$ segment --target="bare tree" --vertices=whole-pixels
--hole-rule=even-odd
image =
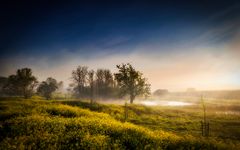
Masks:
[[[104,70],[102,69],[98,69],[96,73],[96,88],[98,97],[102,97],[103,90],[104,84]]]
[[[96,80],[98,96],[100,96],[102,98],[111,97],[112,91],[114,87],[114,82],[113,75],[109,69],[98,69],[96,73]]]
[[[73,81],[76,85],[76,87],[75,87],[78,97],[83,97],[85,93],[86,92],[85,87],[87,83],[87,77],[88,71],[88,67],[84,66],[78,66],[77,69],[72,71],[72,77]]]
[[[94,100],[94,72],[95,71],[92,70],[88,71],[88,81],[90,89],[90,100],[92,104]]]
[[[102,93],[103,91],[103,96],[106,97],[110,97],[111,91],[112,93],[113,83],[113,76],[110,70],[106,69],[104,71],[103,69],[104,81],[103,85],[103,89]]]

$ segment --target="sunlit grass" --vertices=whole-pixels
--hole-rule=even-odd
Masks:
[[[226,141],[213,137],[205,139],[200,136],[195,136],[190,130],[197,130],[198,127],[192,117],[196,117],[196,119],[200,119],[201,113],[192,113],[188,116],[187,112],[192,111],[190,107],[185,110],[180,110],[167,107],[149,107],[141,105],[133,105],[129,106],[129,115],[128,122],[123,122],[124,110],[124,106],[114,105],[103,105],[99,104],[91,105],[85,102],[73,101],[47,101],[36,98],[29,100],[25,100],[17,98],[8,98],[0,100],[0,129],[1,133],[0,140],[0,149],[132,149],[196,149],[236,149],[238,145],[234,145],[232,141]],[[190,131],[183,134],[178,134],[178,131]],[[167,130],[172,132],[167,132]]]

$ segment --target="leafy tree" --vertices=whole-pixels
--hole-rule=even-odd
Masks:
[[[35,76],[32,75],[32,70],[29,68],[22,68],[17,70],[16,75],[10,75],[8,78],[8,80],[6,86],[4,88],[8,94],[17,95],[25,96],[23,97],[26,98],[26,99],[31,97],[37,84],[37,80]]]
[[[88,67],[84,66],[78,66],[77,69],[72,71],[72,77],[73,81],[76,86],[75,85],[74,89],[76,92],[78,97],[84,97],[86,93],[86,89],[85,87],[87,83],[87,77],[88,71]]]
[[[37,92],[46,98],[47,100],[51,98],[52,94],[52,93],[56,91],[61,83],[61,81],[59,85],[59,83],[57,83],[57,80],[53,78],[50,77],[45,80],[47,81],[43,81],[39,86],[37,90]]]
[[[117,81],[122,95],[129,95],[130,97],[130,103],[134,103],[133,102],[136,96],[141,95],[145,95],[146,97],[146,94],[150,93],[150,84],[147,83],[145,78],[142,77],[142,73],[141,73],[133,68],[131,64],[128,63],[128,64],[117,65],[118,73],[115,73],[115,78]]]

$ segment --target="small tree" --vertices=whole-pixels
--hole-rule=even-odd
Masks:
[[[205,136],[209,136],[209,122],[207,121],[206,112],[206,105],[204,101],[203,96],[201,96],[201,101],[203,112],[203,121],[201,121],[202,135]]]
[[[51,98],[53,92],[54,92],[58,89],[58,85],[59,85],[56,80],[57,79],[54,79],[50,77],[48,78],[47,79],[47,80],[42,82],[39,86],[37,90],[40,95],[44,96],[47,100]]]
[[[35,76],[32,75],[32,70],[29,68],[22,68],[17,70],[16,75],[10,75],[8,78],[8,80],[6,86],[4,88],[6,92],[12,95],[20,95],[27,99],[31,97],[37,84],[37,80]]]
[[[141,95],[148,95],[150,92],[150,83],[149,85],[146,81],[146,78],[143,78],[141,73],[133,68],[131,64],[128,63],[128,64],[117,65],[118,71],[118,73],[115,73],[115,78],[117,81],[122,95],[129,95],[130,97],[130,103],[134,103],[133,102],[136,96]]]

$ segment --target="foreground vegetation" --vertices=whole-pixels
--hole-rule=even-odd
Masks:
[[[99,104],[91,105],[87,103],[78,101],[49,101],[38,99],[25,100],[20,98],[1,98],[0,105],[0,149],[239,149],[238,136],[232,136],[226,140],[223,138],[215,136],[207,138],[204,138],[191,131],[197,129],[197,124],[193,124],[196,120],[200,119],[198,115],[191,112],[188,115],[186,111],[178,110],[174,111],[169,108],[158,108],[135,105],[129,106],[129,115],[128,122],[124,122],[124,107],[117,105],[101,105]],[[233,121],[237,118],[228,118]],[[191,120],[188,116],[196,119]],[[181,134],[180,130],[186,131]],[[220,120],[223,118],[214,118]]]
[[[172,132],[179,135],[183,135],[190,134],[194,136],[201,136],[201,122],[203,119],[203,111],[201,106],[200,101],[188,100],[190,102],[194,103],[195,105],[181,107],[177,106],[151,106],[151,107],[143,105],[128,105],[128,117],[127,121],[135,124],[143,126],[152,130],[163,130]],[[238,100],[206,100],[207,114],[207,119],[210,123],[210,137],[216,137],[225,140],[229,140],[239,142],[240,140],[240,104]],[[107,113],[116,119],[122,121],[124,120],[124,113],[125,107],[120,105],[112,105],[96,104],[92,106],[88,102],[84,102],[78,101],[72,100],[74,101],[56,101],[57,103],[61,103],[74,106],[78,106],[82,108],[86,108],[94,111]]]

